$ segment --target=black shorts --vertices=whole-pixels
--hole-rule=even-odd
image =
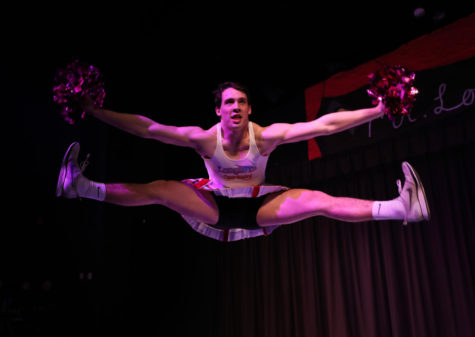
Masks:
[[[257,229],[261,228],[257,223],[257,214],[264,200],[267,195],[253,198],[231,198],[223,196],[219,196],[212,194],[216,201],[219,213],[219,218],[217,223],[211,226],[218,229],[231,229],[235,228],[250,229]]]

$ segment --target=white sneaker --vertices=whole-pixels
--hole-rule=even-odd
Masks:
[[[405,225],[409,222],[417,222],[430,219],[430,211],[424,188],[420,179],[417,173],[409,163],[403,161],[402,168],[405,178],[404,186],[401,189],[401,182],[399,179],[397,182],[399,189],[400,196],[399,197],[403,204],[406,212],[403,224]]]
[[[87,156],[85,161],[79,166],[77,161],[80,147],[79,143],[75,142],[70,145],[63,158],[58,179],[56,191],[56,197],[62,196],[66,198],[78,198],[77,185],[78,179],[82,177],[82,173],[88,164],[89,153]]]

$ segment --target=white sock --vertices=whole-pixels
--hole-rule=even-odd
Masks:
[[[398,198],[392,200],[386,201],[376,201],[373,203],[372,212],[373,218],[376,220],[403,220],[405,217],[405,209],[402,201]]]
[[[81,175],[76,183],[76,188],[79,196],[82,197],[101,201],[105,200],[106,192],[105,184],[92,181],[88,179]]]

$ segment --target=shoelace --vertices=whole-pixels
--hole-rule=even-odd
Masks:
[[[80,163],[78,163],[78,167],[79,167],[81,173],[84,172],[84,171],[89,164],[90,153],[89,152],[86,156],[86,158]],[[76,185],[74,183],[73,187],[79,200],[83,199],[79,196],[79,194]]]
[[[396,182],[398,189],[399,196],[401,194],[402,190],[402,184],[400,179],[399,178]],[[403,225],[408,225],[407,217],[409,212],[410,211],[406,209],[405,216],[404,215]]]
[[[399,178],[396,182],[398,189],[398,193],[401,194],[402,190],[402,184],[400,179]]]
[[[82,174],[83,171],[84,173],[84,171],[89,164],[90,153],[89,155],[89,152],[86,156],[85,160],[81,163],[79,164],[79,168]]]

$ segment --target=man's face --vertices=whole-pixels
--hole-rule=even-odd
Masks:
[[[221,117],[221,123],[231,128],[246,125],[249,121],[248,117],[251,113],[251,108],[248,102],[247,95],[240,91],[233,88],[226,88],[222,93],[222,100],[220,108],[216,108],[217,115]]]

